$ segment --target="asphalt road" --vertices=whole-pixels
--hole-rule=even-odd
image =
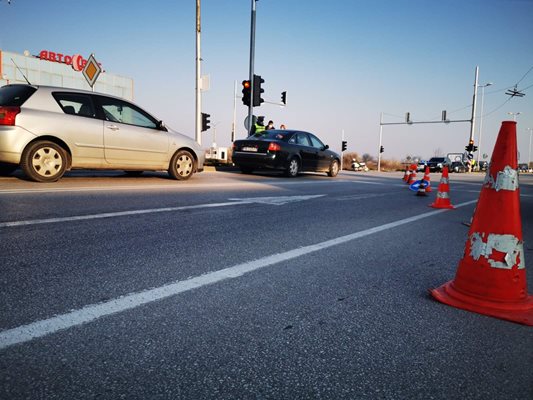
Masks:
[[[0,398],[7,399],[520,399],[533,398],[533,328],[449,307],[432,300],[427,291],[454,278],[469,229],[462,223],[470,221],[481,187],[483,175],[450,174],[451,200],[457,210],[436,210],[427,206],[434,201],[440,174],[432,174],[433,192],[427,197],[416,197],[400,179],[400,173],[341,173],[336,179],[310,174],[291,179],[270,174],[250,175],[221,171],[200,173],[187,182],[178,182],[156,173],[130,179],[118,173],[74,172],[54,184],[35,184],[16,177],[0,178]],[[520,176],[523,237],[529,292],[533,293],[533,175]]]

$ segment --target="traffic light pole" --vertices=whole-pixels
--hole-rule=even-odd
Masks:
[[[196,0],[196,94],[195,127],[195,138],[198,144],[201,145],[201,132],[202,127],[201,106],[201,54],[200,47],[201,25],[201,18],[200,14],[201,10],[200,0]]]
[[[469,139],[469,143],[474,143],[475,117],[476,113],[477,93],[478,86],[479,66],[476,66],[475,73],[474,91],[472,107],[472,112],[471,119],[465,120],[446,120],[446,113],[444,110],[443,112],[441,121],[423,121],[415,122],[410,120],[410,113],[407,113],[406,122],[388,123],[382,122],[383,112],[381,113],[380,120],[379,149],[381,149],[382,135],[382,127],[385,125],[407,125],[420,124],[443,123],[448,123],[469,122],[471,125],[470,135]],[[380,170],[381,153],[378,153],[378,172]]]
[[[382,123],[383,117],[383,112],[381,112],[380,115],[380,128],[379,137],[378,156],[378,165],[377,169],[379,173],[380,172],[381,162],[381,153],[382,139],[383,121]]]
[[[340,169],[342,172],[344,165],[343,167],[344,151],[342,148],[342,144],[344,143],[344,137],[345,133],[343,128],[341,135],[341,164]]]
[[[234,92],[233,101],[234,99],[233,106],[233,120],[232,125],[231,140],[232,144],[235,140],[236,136],[236,111],[237,91],[237,82],[235,79],[234,84]]]
[[[251,0],[251,21],[250,44],[250,56],[249,71],[250,91],[250,102],[248,108],[248,136],[252,130],[253,118],[253,104],[254,82],[254,71],[255,49],[255,36],[256,14],[256,0]]]

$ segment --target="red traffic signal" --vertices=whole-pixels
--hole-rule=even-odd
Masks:
[[[242,91],[243,96],[242,101],[244,105],[249,106],[250,106],[251,88],[251,84],[249,80],[243,80],[242,83],[243,88]]]

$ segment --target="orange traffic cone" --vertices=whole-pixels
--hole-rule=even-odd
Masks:
[[[455,279],[430,292],[434,298],[448,305],[482,314],[533,326],[533,296],[527,294],[527,286],[520,212],[520,197],[518,184],[517,161],[516,121],[503,121],[489,167],[484,181],[465,246],[464,254],[459,264]]]
[[[411,172],[408,180],[407,183],[409,186],[416,182],[416,175],[417,175],[415,170],[412,170]]]
[[[425,193],[433,191],[431,190],[430,181],[430,171],[428,166],[426,166],[424,175],[423,180],[427,182],[425,190]]]
[[[404,182],[408,182],[410,174],[409,169],[410,168],[406,167],[406,170],[405,170],[403,178],[402,178]]]
[[[435,208],[440,208],[453,209],[455,208],[451,203],[449,196],[449,187],[448,166],[444,166],[440,182],[438,188],[437,197],[435,202],[429,206]]]

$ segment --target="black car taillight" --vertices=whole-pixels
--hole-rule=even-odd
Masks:
[[[281,146],[277,143],[272,142],[269,144],[268,151],[279,151],[281,150]]]
[[[15,124],[16,115],[21,112],[20,111],[20,107],[16,106],[0,106],[0,125],[7,125],[14,126]]]

